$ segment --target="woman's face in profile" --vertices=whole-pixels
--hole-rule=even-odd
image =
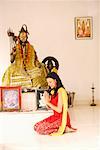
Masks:
[[[50,85],[51,89],[56,88],[57,83],[56,80],[57,79],[47,78],[47,82],[49,87]]]

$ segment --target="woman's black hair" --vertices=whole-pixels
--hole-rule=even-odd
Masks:
[[[57,86],[54,90],[54,94],[56,94],[59,88],[61,87],[65,88],[64,87],[60,78],[61,77],[57,76],[59,75],[54,72],[50,72],[50,74],[49,72],[46,78],[51,78],[57,81]],[[51,88],[51,90],[52,90],[52,89]]]

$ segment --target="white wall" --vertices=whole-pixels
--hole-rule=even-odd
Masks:
[[[99,91],[100,89],[100,42],[98,42],[99,44],[98,43],[99,51]],[[100,9],[99,10],[99,17],[98,21],[99,23],[98,24],[99,28],[97,29],[99,29],[98,33],[99,31],[99,36],[98,40],[100,40]],[[100,91],[99,93],[99,100],[100,98]],[[98,6],[100,8],[100,2]]]
[[[7,30],[10,26],[12,28],[16,35],[18,35],[20,29],[23,24],[27,24],[30,35],[29,38],[30,43],[35,47],[38,56],[40,61],[47,56],[51,55],[57,58],[60,64],[59,73],[66,88],[71,91],[76,91],[76,100],[86,100],[90,103],[91,97],[91,87],[93,82],[96,88],[95,91],[95,98],[100,100],[99,91],[99,86],[100,72],[99,63],[100,65],[99,59],[100,55],[99,53],[100,49],[99,44],[99,21],[100,19],[99,14],[100,2],[95,0],[94,1],[82,0],[72,1],[68,0],[60,1],[55,0],[53,1],[47,0],[49,1],[43,0],[28,0],[1,0],[0,3],[0,53],[1,51],[0,60],[0,83],[1,85],[1,80],[3,73],[6,69],[10,63],[9,60],[9,39],[7,35]],[[75,40],[74,17],[78,16],[93,16],[93,40]]]

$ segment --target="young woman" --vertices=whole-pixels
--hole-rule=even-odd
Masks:
[[[72,132],[77,130],[71,127],[70,118],[68,112],[68,98],[67,93],[59,77],[55,72],[50,72],[47,77],[47,81],[49,88],[49,90],[44,92],[45,102],[48,108],[51,108],[53,111],[53,115],[39,122],[34,125],[34,129],[37,133],[41,134],[48,135],[56,136],[61,135],[66,132]]]

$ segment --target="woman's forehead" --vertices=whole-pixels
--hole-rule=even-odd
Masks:
[[[49,77],[48,79],[47,77],[47,81],[54,81],[54,79]]]

